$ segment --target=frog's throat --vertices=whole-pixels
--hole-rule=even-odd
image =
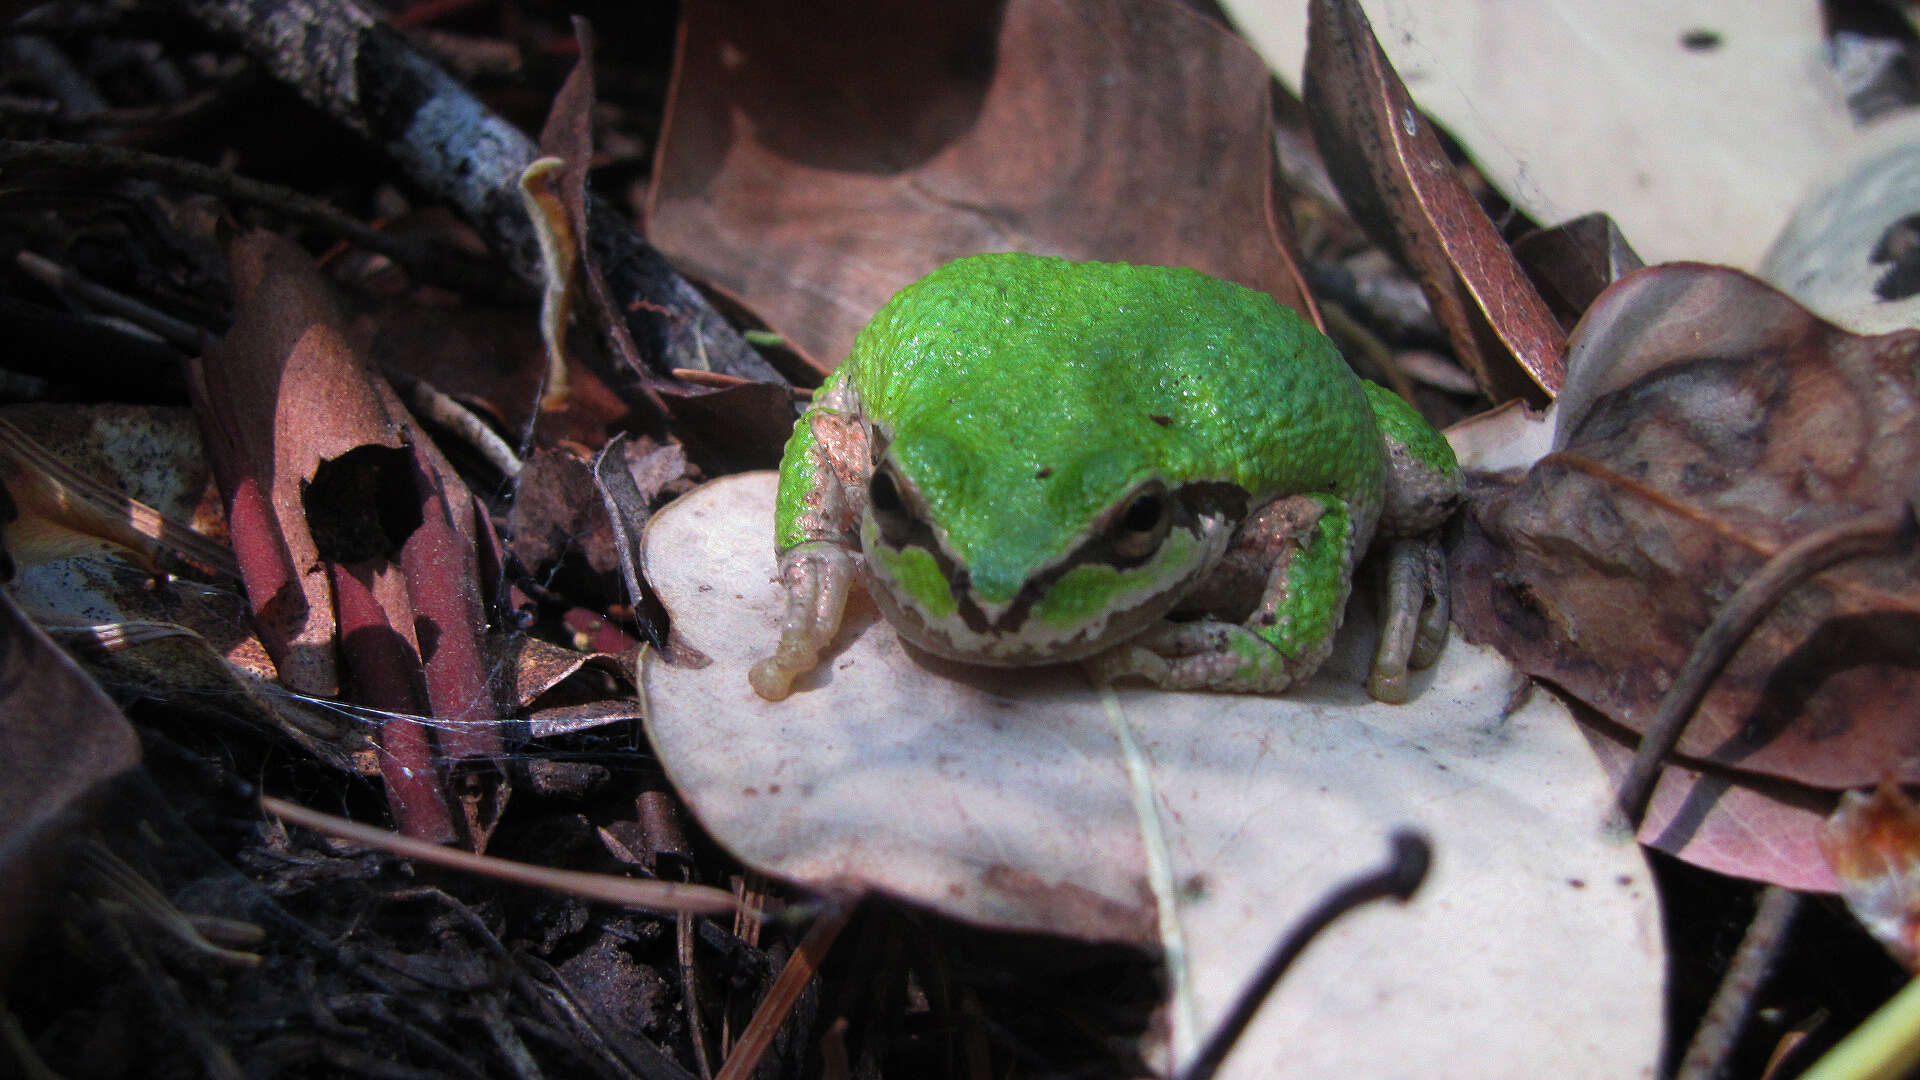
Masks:
[[[1086,538],[1067,555],[1035,572],[1012,600],[995,604],[973,596],[960,563],[936,543],[915,542],[898,550],[884,545],[871,530],[864,530],[867,584],[878,606],[903,637],[934,654],[970,662],[1010,666],[1071,661],[1089,656],[1133,635],[1172,609],[1217,563],[1246,512],[1247,497],[1236,485],[1195,483],[1174,495],[1182,510],[1161,548],[1145,561],[1118,566],[1102,560],[1097,538]]]

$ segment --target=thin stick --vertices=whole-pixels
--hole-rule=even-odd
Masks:
[[[663,881],[643,880],[548,868],[482,855],[421,841],[316,811],[265,795],[259,799],[262,809],[289,822],[426,863],[621,906],[655,911],[715,914],[733,911],[737,903],[731,893],[711,887]]]
[[[1431,845],[1425,837],[1408,829],[1393,834],[1392,852],[1385,866],[1344,884],[1323,899],[1274,949],[1257,975],[1245,988],[1225,1019],[1216,1027],[1212,1036],[1181,1075],[1179,1080],[1210,1080],[1286,970],[1317,934],[1343,913],[1375,900],[1391,897],[1404,902],[1411,898],[1424,878],[1431,861]]]
[[[1904,551],[1913,545],[1916,528],[1910,503],[1809,533],[1780,550],[1728,599],[1699,638],[1663,699],[1656,717],[1645,733],[1618,792],[1616,826],[1633,834],[1643,820],[1662,766],[1709,686],[1756,625],[1786,594],[1822,570],[1852,558]]]
[[[1720,1075],[1750,1015],[1754,999],[1783,943],[1800,901],[1799,893],[1777,886],[1768,886],[1762,893],[1756,912],[1689,1046],[1675,1080],[1711,1080]]]
[[[829,911],[817,919],[776,979],[738,1039],[715,1080],[746,1080],[751,1077],[806,985],[815,975],[834,941],[848,920],[850,911]]]
[[[33,252],[24,250],[16,253],[15,264],[24,272],[54,290],[70,293],[89,303],[138,326],[189,352],[203,352],[210,340],[208,332],[199,327],[169,315],[124,294],[86,279],[78,271]]]

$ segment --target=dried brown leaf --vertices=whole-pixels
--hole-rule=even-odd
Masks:
[[[1311,311],[1304,288],[1277,242],[1270,173],[1268,77],[1257,56],[1223,28],[1179,5],[1149,0],[1020,0],[903,6],[878,0],[807,8],[750,0],[689,6],[649,212],[651,236],[676,261],[747,304],[823,371],[844,356],[856,331],[892,292],[952,258],[980,251],[1017,249],[1076,257],[1187,265],[1272,293],[1283,302]]]
[[[568,282],[570,288],[580,289],[611,354],[627,373],[646,373],[649,369],[616,302],[594,248],[587,178],[594,151],[592,116],[596,98],[594,78],[595,39],[589,22],[578,14],[572,19],[580,56],[554,99],[540,137],[541,151],[562,161],[565,167],[552,180],[552,188],[565,219],[565,237],[574,247],[567,262],[577,269],[577,282]],[[647,407],[644,419],[656,422],[665,409],[647,379],[629,379],[630,399]],[[578,412],[580,407],[571,401],[571,393],[559,395],[550,389],[542,406],[548,411]]]
[[[1833,892],[1837,882],[1821,853],[1818,835],[1833,802],[1833,794],[1780,781],[1759,782],[1751,776],[1724,771],[1708,772],[1678,764],[1665,765],[1637,835],[1641,843],[1717,873],[1760,881],[1806,892]],[[1585,733],[1603,767],[1616,785],[1626,776],[1635,750],[1630,735],[1603,723],[1587,725]]]
[[[499,562],[483,510],[384,383],[374,379],[350,344],[338,303],[307,255],[285,241],[258,232],[237,240],[230,253],[239,301],[235,327],[196,372],[196,404],[227,505],[256,626],[288,685],[312,693],[346,682],[352,701],[384,711],[382,772],[397,819],[410,836],[483,845],[507,793],[496,723],[502,714],[491,679],[484,604],[479,582]],[[456,829],[446,798],[457,796],[464,819]]]
[[[1594,213],[1522,236],[1514,245],[1514,254],[1532,281],[1541,289],[1542,295],[1563,328],[1570,331],[1598,296],[1616,280],[1645,265],[1613,220],[1604,213]]]
[[[1527,671],[1554,680],[1626,727],[1642,731],[1678,668],[1722,601],[1781,548],[1810,532],[1907,501],[1920,478],[1920,332],[1860,338],[1819,320],[1784,295],[1748,276],[1723,268],[1678,264],[1633,273],[1602,296],[1576,330],[1554,446],[1517,484],[1485,483],[1470,498],[1470,523],[1455,556],[1455,613],[1474,640],[1494,642]],[[1842,564],[1797,589],[1757,627],[1712,686],[1679,745],[1681,756],[1830,789],[1877,782],[1889,767],[1910,780],[1920,776],[1920,726],[1911,722],[1911,703],[1920,690],[1920,559],[1875,557]]]
[[[1498,401],[1517,396],[1541,403],[1558,391],[1564,372],[1561,330],[1484,212],[1460,180],[1430,123],[1419,111],[1375,39],[1369,21],[1356,0],[1315,0],[1310,7],[1308,52],[1303,96],[1319,147],[1347,205],[1375,239],[1414,270],[1457,353],[1488,396]]]

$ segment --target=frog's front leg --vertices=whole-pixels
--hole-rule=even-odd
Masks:
[[[851,411],[850,392],[838,377],[823,387],[814,404],[797,424],[783,456],[776,506],[777,582],[783,591],[785,604],[779,641],[773,654],[755,663],[748,676],[755,693],[770,701],[788,697],[793,680],[817,666],[820,654],[840,629],[848,594],[855,578],[855,525],[864,506],[869,462],[865,430]]]
[[[1166,689],[1205,689],[1235,692],[1276,693],[1309,676],[1326,659],[1345,609],[1355,555],[1351,519],[1345,504],[1329,495],[1301,495],[1271,503],[1245,525],[1235,547],[1249,547],[1268,569],[1257,605],[1241,624],[1210,616],[1189,622],[1161,621],[1134,638],[1086,662],[1097,683],[1134,675]],[[1245,572],[1228,565],[1222,577]]]
[[[817,666],[819,655],[839,630],[855,569],[848,551],[832,541],[809,541],[780,555],[778,581],[785,593],[785,609],[780,638],[773,654],[753,664],[748,679],[757,695],[776,702],[788,696],[794,679]]]
[[[1388,703],[1404,703],[1408,698],[1407,671],[1432,665],[1444,644],[1448,631],[1446,563],[1434,534],[1461,496],[1458,463],[1446,438],[1429,426],[1408,403],[1376,384],[1364,384],[1390,459],[1379,531],[1393,539],[1387,549],[1380,612],[1381,631],[1367,686],[1371,696]]]

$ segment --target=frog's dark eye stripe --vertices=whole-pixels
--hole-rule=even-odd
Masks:
[[[904,544],[915,532],[915,521],[907,508],[892,474],[886,468],[874,471],[869,481],[869,507],[882,539],[896,547]]]

